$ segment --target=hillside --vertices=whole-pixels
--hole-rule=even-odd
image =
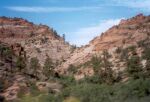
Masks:
[[[64,38],[60,37],[55,30],[45,25],[37,25],[30,22],[26,20],[19,18],[14,18],[0,17],[0,102],[69,102],[149,102],[150,100],[150,39],[150,16],[145,16],[140,14],[136,16],[125,20],[121,20],[120,24],[114,26],[103,33],[99,36],[90,41],[88,45],[78,48],[73,47],[66,42]]]
[[[0,80],[1,78],[0,87],[1,88],[0,96],[2,95],[6,100],[11,101],[17,98],[17,95],[20,90],[25,89],[26,89],[26,93],[31,92],[29,91],[30,87],[30,84],[33,83],[35,84],[41,81],[45,81],[50,76],[54,76],[45,74],[46,73],[50,74],[51,73],[49,67],[54,67],[61,63],[68,58],[74,49],[68,42],[65,42],[65,39],[59,36],[56,31],[49,27],[45,25],[37,25],[30,22],[21,18],[16,18],[0,17],[0,54],[1,52],[0,59]],[[46,66],[47,69],[42,68]],[[57,85],[56,83],[52,86]],[[45,65],[45,63],[49,63],[47,64]]]
[[[64,60],[69,57],[70,54],[73,48],[66,42],[65,42],[63,38],[58,35],[56,31],[49,27],[45,25],[36,25],[21,18],[14,18],[0,17],[0,41],[3,42],[10,44],[18,43],[22,45],[24,48],[26,53],[26,57],[27,57],[29,61],[31,57],[37,57],[42,65],[44,64],[46,57],[47,56],[48,56],[55,61],[58,61],[60,64],[62,60]]]
[[[112,57],[109,59],[113,64],[112,70],[113,69],[118,72],[124,70],[125,68],[124,62],[120,61],[120,54],[116,54],[116,50],[119,48],[121,49],[125,49],[129,47],[135,46],[137,52],[140,56],[143,49],[144,48],[138,47],[138,43],[143,41],[146,40],[149,42],[150,32],[150,16],[145,16],[142,14],[140,14],[136,16],[126,20],[121,20],[120,24],[114,26],[105,32],[101,34],[97,37],[92,40],[89,44],[79,49],[78,49],[72,53],[70,58],[65,62],[60,65],[57,70],[58,70],[59,73],[66,73],[70,65],[73,65],[77,67],[77,76],[76,74],[77,79],[83,78],[86,75],[92,75],[93,73],[92,67],[91,66],[81,67],[80,66],[91,60],[92,57],[96,55],[101,56],[103,52],[103,51],[107,50]]]

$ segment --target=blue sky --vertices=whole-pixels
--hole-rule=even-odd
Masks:
[[[95,37],[99,35],[103,32],[105,31],[112,26],[118,24],[121,19],[125,18],[129,18],[138,14],[138,13],[142,13],[146,15],[150,15],[150,0],[1,0],[0,3],[0,16],[17,17],[21,17],[38,24],[42,23],[54,28],[61,35],[65,33],[66,35],[66,40],[70,42],[71,44],[75,44],[79,46],[81,45],[85,45],[86,44]]]

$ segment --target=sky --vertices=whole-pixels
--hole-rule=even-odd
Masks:
[[[1,0],[0,3],[0,16],[15,17],[20,17],[28,20],[36,24],[42,24],[50,26],[50,27],[55,29],[61,37],[64,33],[66,36],[66,41],[68,41],[72,44],[79,46],[87,44],[91,40],[114,25],[117,25],[120,21],[121,19],[125,19],[130,18],[140,13],[142,13],[145,15],[150,15],[150,0]]]

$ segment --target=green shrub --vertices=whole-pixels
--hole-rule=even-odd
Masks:
[[[81,102],[76,98],[74,97],[70,97],[65,100],[62,102]]]
[[[5,59],[11,59],[13,55],[13,51],[8,47],[6,45],[0,44],[0,55],[1,57],[5,57]]]
[[[142,40],[138,42],[138,46],[141,47],[145,46],[145,40]]]
[[[48,78],[50,78],[51,75],[53,78],[54,74],[54,63],[53,63],[51,58],[48,56],[47,57],[44,64],[43,70],[43,74]]]
[[[34,99],[36,98],[29,95],[26,95],[20,99],[20,102],[37,102],[37,99]]]
[[[60,96],[58,96],[61,100],[58,102],[63,102],[61,101],[69,97],[75,97],[81,101],[82,102],[150,102],[145,100],[150,100],[150,98],[148,98],[150,95],[150,79],[139,79],[137,80],[129,80],[128,82],[124,83],[119,83],[112,85],[100,84],[102,85],[97,84],[87,83],[82,83],[71,86],[68,87],[63,90]]]
[[[83,79],[82,79],[80,83],[82,82],[83,83],[87,82],[86,83],[101,84],[102,82],[102,81],[100,77],[101,76],[94,74],[96,75],[90,76],[88,76]]]
[[[41,93],[35,84],[32,84],[30,87],[30,95],[34,97],[35,96],[37,96]]]
[[[112,64],[109,60],[109,58],[112,56],[110,55],[109,54],[107,51],[104,51],[103,54],[103,60],[102,58],[103,61],[102,66],[104,69],[105,70],[101,70],[100,75],[101,78],[103,82],[109,84],[113,84],[114,80],[114,78],[113,73],[114,73],[112,69],[113,65]]]
[[[150,86],[149,88],[150,84],[150,79],[145,79],[147,80],[141,79],[137,79],[139,80],[131,80],[125,84],[125,83],[120,84],[122,83],[120,83],[114,86],[113,87],[115,94],[114,92],[115,97],[113,98],[114,102],[149,102],[147,101],[142,101],[147,97],[150,95]]]
[[[19,70],[20,72],[23,68],[24,70],[26,66],[26,62],[24,58],[19,56],[18,58],[17,56],[16,66]]]
[[[63,88],[63,90],[59,94],[54,96],[54,95],[46,93],[43,93],[39,92],[35,86],[32,86],[31,94],[30,95],[26,95],[23,97],[22,97],[20,102],[149,102],[150,100],[150,79],[144,79],[140,78],[142,79],[133,79],[128,81],[124,83],[117,83],[112,85],[102,84],[96,84],[84,82],[76,84],[69,84],[69,86]]]
[[[129,46],[127,49],[132,52],[136,50],[136,46]]]
[[[116,50],[116,53],[119,54],[122,52],[121,46],[120,48],[119,46]]]
[[[91,60],[92,66],[96,75],[97,73],[98,75],[99,71],[101,71],[102,64],[102,60],[100,56],[99,57],[97,56],[93,56]]]
[[[20,98],[20,101],[18,102],[55,102],[55,96],[51,94],[42,92],[40,92],[36,86],[34,85],[36,84],[32,84],[30,87],[30,94],[22,94],[22,96],[18,98]]]
[[[138,47],[147,48],[149,47],[149,38],[145,38],[147,39],[142,40],[138,42],[137,41]]]
[[[128,58],[128,50],[126,49],[122,49],[122,51],[120,57],[121,61],[126,61]]]
[[[38,71],[41,66],[40,67],[39,60],[35,57],[33,58],[31,58],[30,61],[30,70],[34,70],[32,72],[33,76],[34,74],[37,78],[38,76]]]
[[[142,57],[143,59],[150,60],[150,48],[145,48],[143,52]]]
[[[40,96],[39,94],[38,101],[39,102],[56,102],[55,99],[55,97],[53,95],[49,94],[41,94]]]
[[[127,72],[129,76],[134,78],[135,79],[143,77],[143,73],[144,75],[143,70],[140,58],[136,55],[137,56],[133,56],[128,60],[127,65]]]
[[[76,84],[76,82],[74,76],[62,76],[59,78],[59,82],[65,87],[71,86]]]
[[[82,101],[80,102],[107,102],[111,99],[107,96],[109,96],[111,92],[110,93],[111,89],[110,91],[108,86],[107,88],[107,85],[102,86],[94,84],[82,84],[78,85],[67,88],[63,91],[62,95],[65,99],[65,97],[69,97],[69,96],[71,97],[75,97],[79,99],[80,100]],[[64,95],[63,93],[65,93],[68,92],[68,95],[66,94]],[[107,101],[104,101],[105,100]]]
[[[24,86],[20,86],[19,92],[17,94],[18,98],[21,98],[25,96],[28,92],[28,88]]]
[[[94,78],[93,82],[94,80],[97,81],[101,81],[96,83],[103,83],[112,84],[114,82],[114,78],[112,68],[113,65],[112,64],[109,60],[109,59],[111,56],[108,52],[107,50],[104,50],[102,54],[102,58],[101,56],[93,56],[90,62],[91,64],[92,62],[92,65],[94,72],[96,76],[90,78]],[[101,79],[98,79],[99,78]]]
[[[70,66],[69,64],[68,71],[70,74],[75,74],[77,71],[77,67],[75,67],[75,66],[71,64]]]

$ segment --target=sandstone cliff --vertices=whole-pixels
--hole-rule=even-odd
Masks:
[[[23,46],[25,50],[27,59],[29,59],[33,57],[37,57],[42,65],[43,65],[44,62],[47,55],[52,59],[55,61],[60,61],[64,60],[69,57],[70,54],[72,49],[72,46],[65,42],[63,38],[58,35],[56,31],[49,27],[45,25],[36,25],[23,19],[19,18],[14,18],[0,17],[0,41],[3,42],[10,44],[18,43],[22,45],[20,46]]]
[[[67,71],[70,65],[80,66],[81,65],[90,60],[91,60],[92,56],[97,55],[101,55],[101,53],[105,50],[106,50],[113,56],[111,57],[113,58],[109,59],[113,64],[114,65],[113,69],[117,71],[125,69],[124,68],[124,62],[121,62],[119,58],[118,59],[118,54],[115,53],[118,48],[126,48],[130,46],[137,46],[137,43],[146,39],[149,39],[150,35],[150,16],[145,16],[142,14],[140,14],[136,16],[129,19],[123,20],[121,20],[120,24],[114,26],[104,33],[100,34],[101,35],[95,38],[87,45],[79,49],[78,49],[72,53],[70,58],[65,62],[60,65],[57,69],[58,72],[64,74],[62,73],[67,73]],[[88,68],[79,68],[78,70],[77,77],[81,78],[82,77],[86,75],[90,75],[93,74],[92,69],[87,71],[84,70],[90,69],[89,68],[90,66],[86,67]],[[142,48],[138,47],[137,48],[137,52],[140,54],[142,52]]]

